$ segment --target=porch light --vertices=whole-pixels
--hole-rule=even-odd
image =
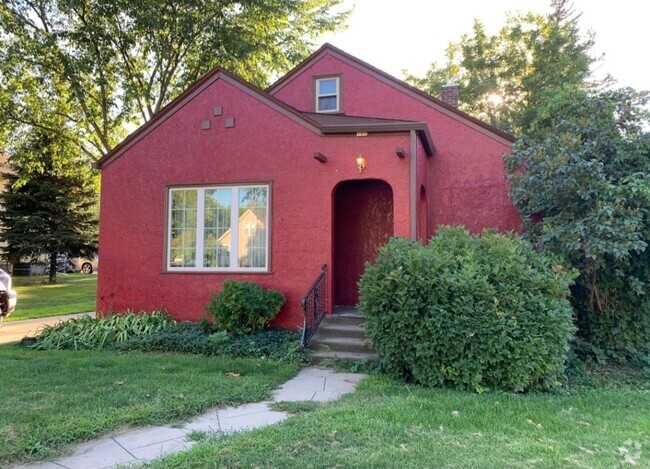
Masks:
[[[356,159],[357,166],[360,174],[361,173],[364,171],[364,170],[366,166],[366,162],[365,158],[361,155],[359,155]]]

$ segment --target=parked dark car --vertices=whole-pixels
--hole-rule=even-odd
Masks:
[[[57,256],[56,273],[73,273],[77,271],[75,263],[64,254],[60,254]],[[44,270],[42,272],[43,275],[48,275],[49,273],[50,267],[49,263],[44,266]],[[15,266],[14,269],[14,275],[17,276],[15,272]]]
[[[0,322],[6,317],[10,315],[15,309],[17,301],[17,297],[16,293],[12,288],[12,281],[10,275],[0,268]]]

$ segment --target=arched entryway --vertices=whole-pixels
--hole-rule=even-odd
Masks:
[[[358,293],[357,284],[364,270],[365,261],[375,261],[380,246],[384,245],[393,234],[393,191],[389,184],[380,180],[356,180],[341,182],[334,190],[333,197],[334,228],[333,233],[333,298],[335,306],[355,306],[358,301]]]
[[[426,244],[428,240],[428,203],[426,195],[426,190],[423,184],[420,188],[420,197],[418,209],[418,239],[422,241]]]

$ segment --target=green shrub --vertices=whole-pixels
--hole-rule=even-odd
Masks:
[[[471,236],[464,228],[442,227],[426,246],[395,237],[381,249],[376,264],[368,264],[360,283],[360,309],[367,315],[366,330],[382,359],[384,369],[394,375],[430,386],[446,385],[479,391],[494,388],[516,391],[544,388],[555,383],[561,375],[574,331],[571,306],[567,299],[574,274],[565,270],[551,259],[533,251],[530,244],[516,237],[485,231],[481,237]]]
[[[627,299],[618,301],[618,311],[608,307],[601,311],[587,311],[585,307],[578,310],[578,320],[579,334],[594,346],[602,350],[607,359],[613,359],[620,363],[628,364],[643,363],[650,366],[650,298],[644,297]],[[580,307],[584,305],[576,305]]]
[[[277,329],[267,329],[254,332],[248,335],[232,335],[225,332],[210,333],[198,324],[183,322],[173,325],[145,336],[135,336],[126,341],[115,346],[115,350],[126,351],[136,350],[141,351],[178,352],[216,356],[225,356],[235,358],[268,358],[295,363],[304,361],[304,355],[300,346],[300,335],[293,331]]]
[[[104,316],[96,319],[89,316],[73,319],[51,326],[46,326],[38,336],[34,347],[40,349],[100,349],[110,346],[115,343],[123,342],[132,337],[137,336],[147,335],[165,328],[175,322],[168,313],[161,311],[157,311],[149,313],[142,312],[138,314],[131,312]]]
[[[253,283],[229,280],[225,280],[221,291],[217,294],[213,294],[206,308],[206,312],[211,315],[215,328],[234,334],[246,334],[264,327],[279,311],[285,300],[283,294],[277,291],[264,289]]]

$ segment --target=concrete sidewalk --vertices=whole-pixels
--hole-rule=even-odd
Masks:
[[[63,457],[52,461],[23,466],[15,466],[14,469],[101,469],[112,468],[122,464],[135,464],[151,460],[190,448],[195,443],[186,437],[191,431],[218,432],[231,432],[244,431],[277,423],[289,417],[286,413],[274,411],[269,408],[270,401],[234,407],[221,409],[215,408],[179,428],[167,426],[146,427],[87,442],[78,447],[71,456]],[[273,395],[273,401],[299,401],[310,400],[323,402],[336,399],[342,395],[353,391],[357,383],[366,376],[361,374],[340,373],[327,369],[308,367],[302,369],[298,375],[280,387]]]
[[[20,341],[24,337],[33,337],[44,325],[53,325],[63,321],[87,315],[96,316],[94,311],[89,313],[84,313],[56,316],[34,319],[9,322],[3,322],[0,326],[0,344],[2,344]]]

